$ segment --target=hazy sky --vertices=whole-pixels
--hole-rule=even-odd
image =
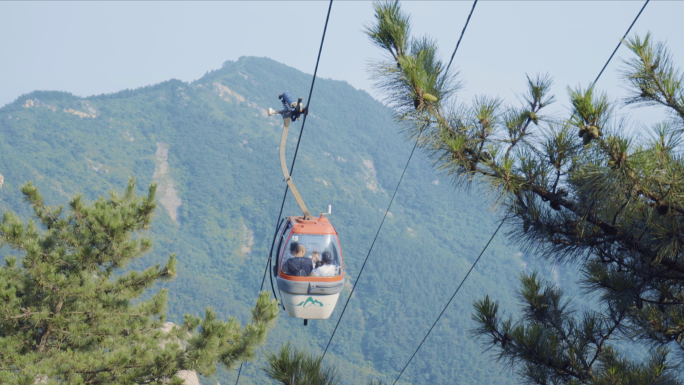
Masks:
[[[84,96],[140,87],[174,78],[189,81],[199,78],[208,70],[219,68],[224,61],[246,56],[268,57],[308,73],[313,73],[328,1],[278,2],[257,1],[253,2],[224,1],[200,2],[0,2],[0,107],[33,90],[61,90]],[[479,1],[455,60],[466,87],[458,96],[465,100],[481,93],[511,98],[524,89],[525,73],[549,72],[556,81],[554,89],[559,101],[555,110],[561,112],[567,108],[566,85],[586,85],[594,79],[642,5],[642,1],[619,2],[561,1],[502,2]],[[347,81],[355,87],[374,93],[366,71],[368,60],[381,58],[381,53],[362,32],[364,23],[373,20],[371,1],[338,1],[333,4],[328,31],[319,69],[319,76]],[[472,5],[471,1],[409,1],[402,4],[411,14],[416,35],[428,34],[438,40],[445,60],[450,56]],[[677,62],[684,68],[684,2],[651,1],[631,32],[643,35],[649,30],[657,40],[666,40]],[[619,83],[620,57],[628,57],[627,49],[623,46],[597,85],[615,97],[625,94]],[[638,119],[648,123],[663,118],[657,110],[625,109]]]

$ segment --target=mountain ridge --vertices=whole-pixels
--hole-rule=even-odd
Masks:
[[[170,184],[180,202],[175,215],[161,202],[153,226],[154,252],[131,268],[141,268],[162,260],[170,251],[178,254],[179,278],[162,286],[170,289],[169,319],[177,322],[184,312],[201,313],[210,304],[222,317],[233,315],[245,322],[259,286],[284,186],[277,157],[282,121],[263,113],[269,107],[279,107],[278,94],[288,89],[294,96],[307,96],[312,76],[269,59],[243,56],[191,82],[175,80],[109,94],[84,97],[57,91],[33,91],[0,108],[0,173],[6,177],[0,193],[0,209],[16,211],[26,219],[29,215],[18,193],[19,184],[32,179],[45,194],[47,202],[64,203],[67,197],[82,191],[89,200],[123,186],[129,176],[136,176],[140,192],[153,181]],[[416,153],[327,357],[344,373],[346,383],[360,383],[371,378],[390,380],[406,360],[496,226],[489,204],[476,194],[467,194],[444,182],[425,155]],[[389,110],[367,93],[340,80],[317,79],[307,125],[293,177],[313,212],[333,206],[332,220],[340,234],[348,279],[354,281],[410,151]],[[467,336],[472,300],[486,292],[513,304],[517,273],[525,268],[519,252],[502,237],[496,240],[403,378],[404,383],[513,383]],[[275,349],[288,340],[315,353],[322,351],[341,311],[340,304],[329,321],[311,323],[306,328],[283,312],[266,348]],[[241,384],[265,382],[256,364],[245,364]],[[301,124],[293,122],[286,157],[291,158]],[[235,381],[235,371],[223,371],[202,383]],[[284,214],[297,215],[298,207],[290,196]],[[341,294],[341,304],[349,294],[349,287]]]

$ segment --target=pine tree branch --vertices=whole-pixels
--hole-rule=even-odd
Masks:
[[[565,208],[586,221],[599,227],[603,232],[603,236],[607,236],[612,237],[641,254],[648,257],[655,262],[655,252],[646,247],[634,237],[622,232],[618,226],[614,226],[600,219],[591,212],[583,212],[578,208],[576,204],[561,197],[556,194],[551,193],[538,186],[523,186],[523,191],[530,191],[552,203]],[[683,265],[668,257],[662,257],[659,263],[674,271],[684,274],[684,265]]]
[[[682,109],[674,99],[672,95],[666,91],[661,82],[659,77],[655,73],[655,69],[650,61],[646,60],[642,56],[642,61],[645,67],[648,69],[647,73],[651,79],[651,80],[656,86],[660,95],[665,99],[663,100],[655,96],[651,99],[661,104],[666,107],[670,107],[676,111],[684,118],[684,112]]]
[[[47,341],[48,338],[51,332],[51,330],[50,325],[48,325],[40,340],[40,343],[37,350],[39,351],[37,352],[43,352],[45,348]]]
[[[603,334],[600,343],[597,342],[594,356],[590,362],[590,368],[594,366],[592,365],[598,360],[601,355],[604,346],[606,342],[613,334],[622,324],[625,319],[625,314],[622,312],[620,312],[620,316],[618,320],[614,320],[613,324],[610,329]]]
[[[10,316],[4,317],[7,319],[14,319],[27,318],[33,315],[40,314],[43,312],[27,312],[29,313],[25,313],[18,315],[14,316]]]

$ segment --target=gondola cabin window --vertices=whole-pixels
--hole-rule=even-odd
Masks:
[[[293,233],[283,251],[281,267],[284,274],[301,276],[305,275],[323,277],[335,277],[340,275],[342,271],[338,240],[334,234],[303,234]],[[304,258],[307,263],[300,262],[296,263],[288,261],[293,258]]]

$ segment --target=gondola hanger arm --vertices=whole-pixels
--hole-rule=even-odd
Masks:
[[[304,216],[304,220],[311,220],[315,219],[311,215],[296,187],[288,170],[285,154],[286,143],[290,122],[294,119],[299,119],[302,114],[307,114],[309,110],[302,107],[302,97],[296,102],[291,101],[291,96],[287,91],[279,96],[283,103],[284,109],[280,111],[276,111],[270,108],[269,109],[269,115],[273,115],[278,114],[282,116],[284,121],[283,131],[281,136],[280,149],[280,158],[281,168],[284,176],[284,180],[292,192]]]

